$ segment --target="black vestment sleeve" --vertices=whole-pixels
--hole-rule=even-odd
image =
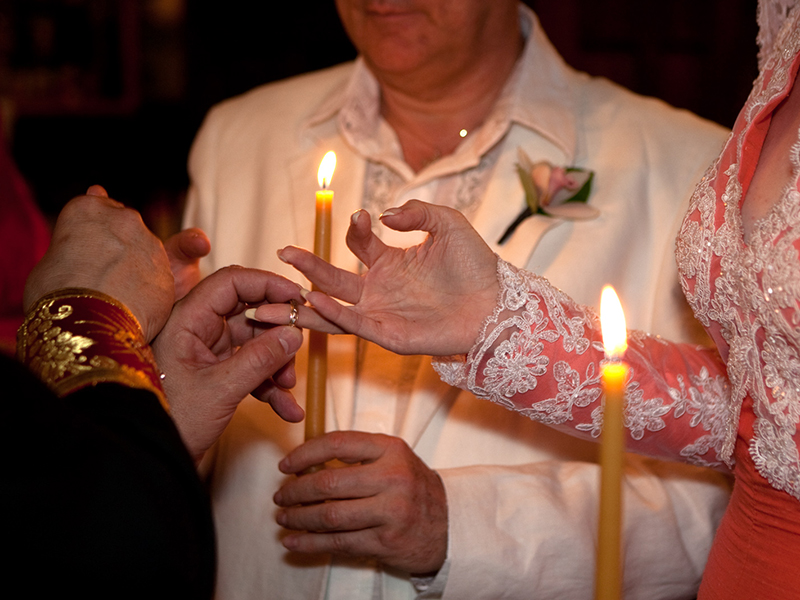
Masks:
[[[2,445],[6,476],[2,488],[3,541],[12,558],[4,560],[4,587],[22,591],[21,597],[61,597],[67,592],[78,597],[131,598],[210,598],[213,592],[215,555],[213,526],[208,498],[175,426],[152,392],[109,383],[88,387],[60,399],[17,362],[2,356]]]

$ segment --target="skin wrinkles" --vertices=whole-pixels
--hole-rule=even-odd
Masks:
[[[420,171],[434,159],[453,153],[461,142],[460,129],[472,131],[485,121],[523,48],[523,39],[519,33],[518,5],[512,0],[337,0],[337,7],[346,30],[370,70],[379,82],[381,93],[381,114],[396,133],[406,161],[414,171]]]

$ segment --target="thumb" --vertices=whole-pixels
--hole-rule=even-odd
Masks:
[[[381,222],[388,227],[397,231],[423,231],[435,235],[444,228],[450,227],[453,221],[464,217],[459,211],[451,208],[427,203],[417,200],[410,200],[401,206],[388,209],[380,217]]]
[[[353,254],[363,263],[370,268],[387,249],[387,246],[376,236],[371,227],[371,219],[367,211],[360,209],[351,215],[351,221],[346,236],[346,244]]]
[[[217,372],[213,375],[223,389],[231,390],[234,396],[244,397],[270,378],[296,354],[303,342],[302,330],[289,326],[279,326],[267,330],[246,342],[231,356],[212,368]]]
[[[178,232],[167,239],[164,245],[169,261],[175,284],[175,296],[176,300],[183,298],[201,279],[199,264],[199,259],[207,255],[211,249],[210,241],[204,232],[198,228],[193,228]]]
[[[204,231],[198,228],[190,228],[179,232],[169,237],[164,244],[166,250],[170,259],[171,264],[178,263],[192,263],[198,259],[207,255],[211,249],[210,241]]]

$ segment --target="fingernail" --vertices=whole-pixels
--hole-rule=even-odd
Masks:
[[[279,341],[288,357],[294,356],[302,344],[302,334],[297,328],[289,326],[282,327],[279,336]]]
[[[286,525],[287,521],[286,512],[282,510],[277,512],[276,517],[276,521],[279,525],[284,526]]]
[[[286,536],[280,541],[286,549],[292,551],[296,550],[298,547],[297,536]]]
[[[367,212],[363,210],[365,209],[359,209],[354,212],[353,212],[351,216],[351,220],[352,224],[356,224],[362,213]]]
[[[301,297],[305,300],[310,292],[311,291],[307,289],[302,287],[300,289],[300,293]]]
[[[244,314],[246,318],[258,321],[259,320],[256,316],[256,308],[248,308],[250,309],[246,309]]]
[[[283,262],[288,264],[288,261],[284,258],[283,254],[283,250],[282,249],[277,251],[277,257]]]
[[[381,215],[380,216],[381,218],[389,216],[393,216],[397,214],[398,214],[399,210],[396,208],[390,208],[384,211],[383,211]]]

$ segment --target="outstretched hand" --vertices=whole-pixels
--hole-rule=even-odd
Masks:
[[[348,248],[369,268],[364,274],[358,275],[336,268],[303,249],[288,246],[279,252],[280,258],[298,269],[324,293],[310,292],[306,297],[318,314],[301,306],[297,325],[338,333],[352,333],[401,354],[453,355],[467,353],[476,340],[484,318],[491,313],[497,298],[496,257],[462,214],[456,210],[412,200],[400,207],[387,210],[381,217],[382,224],[399,231],[421,230],[428,233],[426,240],[419,245],[406,249],[387,246],[372,232],[369,214],[362,210],[354,214],[346,237]],[[273,306],[258,308],[256,319],[271,322],[286,322],[287,308]],[[345,307],[334,298],[351,304]]]

